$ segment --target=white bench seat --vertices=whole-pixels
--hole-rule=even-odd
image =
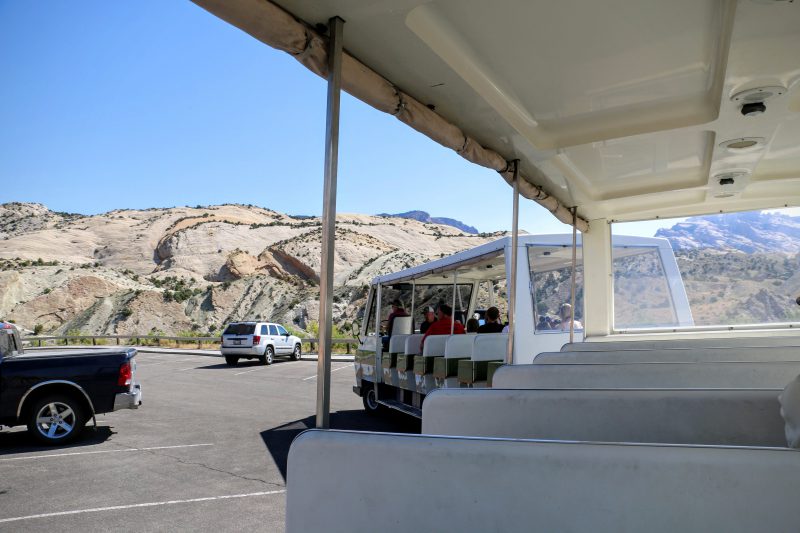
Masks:
[[[423,407],[422,432],[426,434],[509,438],[686,444],[760,446],[783,447],[786,441],[778,397],[782,389],[699,389],[553,390],[460,389],[437,390],[427,397]]]
[[[641,362],[712,362],[735,361],[800,361],[800,347],[779,347],[706,347],[675,349],[630,350],[557,352],[544,352],[537,355],[534,360],[534,364],[636,363]]]
[[[699,362],[695,363],[638,363],[616,364],[557,364],[503,365],[494,373],[492,386],[496,388],[519,389],[546,388],[586,388],[590,389],[609,388],[782,388],[800,374],[800,362],[717,362],[711,363]]]
[[[800,347],[800,335],[779,335],[767,336],[763,333],[759,336],[729,336],[717,338],[675,338],[668,340],[645,340],[585,342],[566,343],[562,346],[561,351],[600,351],[623,350],[662,349],[675,349],[705,347],[756,347],[779,346],[793,346]]]
[[[328,531],[405,533],[416,530],[443,532],[502,531],[683,532],[723,531],[727,533],[796,532],[800,521],[800,506],[797,501],[800,472],[800,452],[786,449],[635,444],[564,443],[541,441],[309,430],[296,437],[289,451],[286,517],[287,533]],[[380,465],[380,475],[356,475],[366,465]]]

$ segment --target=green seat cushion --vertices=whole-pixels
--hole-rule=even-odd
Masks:
[[[433,372],[434,362],[437,356],[431,356],[415,355],[414,358],[413,368],[415,373],[419,375],[431,374]]]
[[[452,358],[436,357],[434,360],[433,376],[437,378],[445,378],[457,375],[459,361],[462,361],[467,358]]]
[[[393,368],[396,366],[397,358],[397,353],[387,353],[382,355],[382,368],[387,369]]]
[[[398,354],[397,356],[396,367],[399,372],[405,372],[413,369],[414,355]]]

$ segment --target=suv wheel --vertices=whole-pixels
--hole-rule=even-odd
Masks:
[[[39,442],[49,445],[56,445],[73,441],[82,431],[86,422],[86,417],[83,411],[83,406],[74,397],[63,394],[52,394],[43,397],[35,402],[29,411],[27,427],[30,434]]]
[[[238,364],[239,358],[235,356],[230,355],[226,355],[225,358],[226,364],[229,366],[235,366]]]
[[[274,350],[272,346],[267,346],[265,349],[264,354],[261,356],[259,358],[260,363],[266,365],[271,365],[274,360]]]
[[[291,359],[295,361],[300,360],[302,356],[301,347],[302,346],[298,343],[297,345],[296,343],[292,354]]]

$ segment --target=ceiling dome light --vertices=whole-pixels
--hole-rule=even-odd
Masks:
[[[733,153],[741,153],[755,150],[760,148],[764,142],[764,138],[760,137],[744,137],[742,138],[730,139],[719,144],[719,147],[727,150]]]
[[[761,86],[736,92],[731,97],[732,101],[744,104],[759,102],[763,102],[772,98],[783,95],[787,89],[782,86]]]

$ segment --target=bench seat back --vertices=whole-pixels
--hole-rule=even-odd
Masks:
[[[800,374],[800,362],[721,362],[709,363],[700,362],[696,363],[640,363],[618,364],[554,364],[504,365],[495,372],[492,384],[493,388],[527,389],[536,388],[612,388],[782,388]]]
[[[568,390],[444,389],[435,391],[427,397],[423,405],[422,432],[426,434],[556,440],[757,446],[784,447],[786,440],[778,399],[781,389],[680,389]]]

